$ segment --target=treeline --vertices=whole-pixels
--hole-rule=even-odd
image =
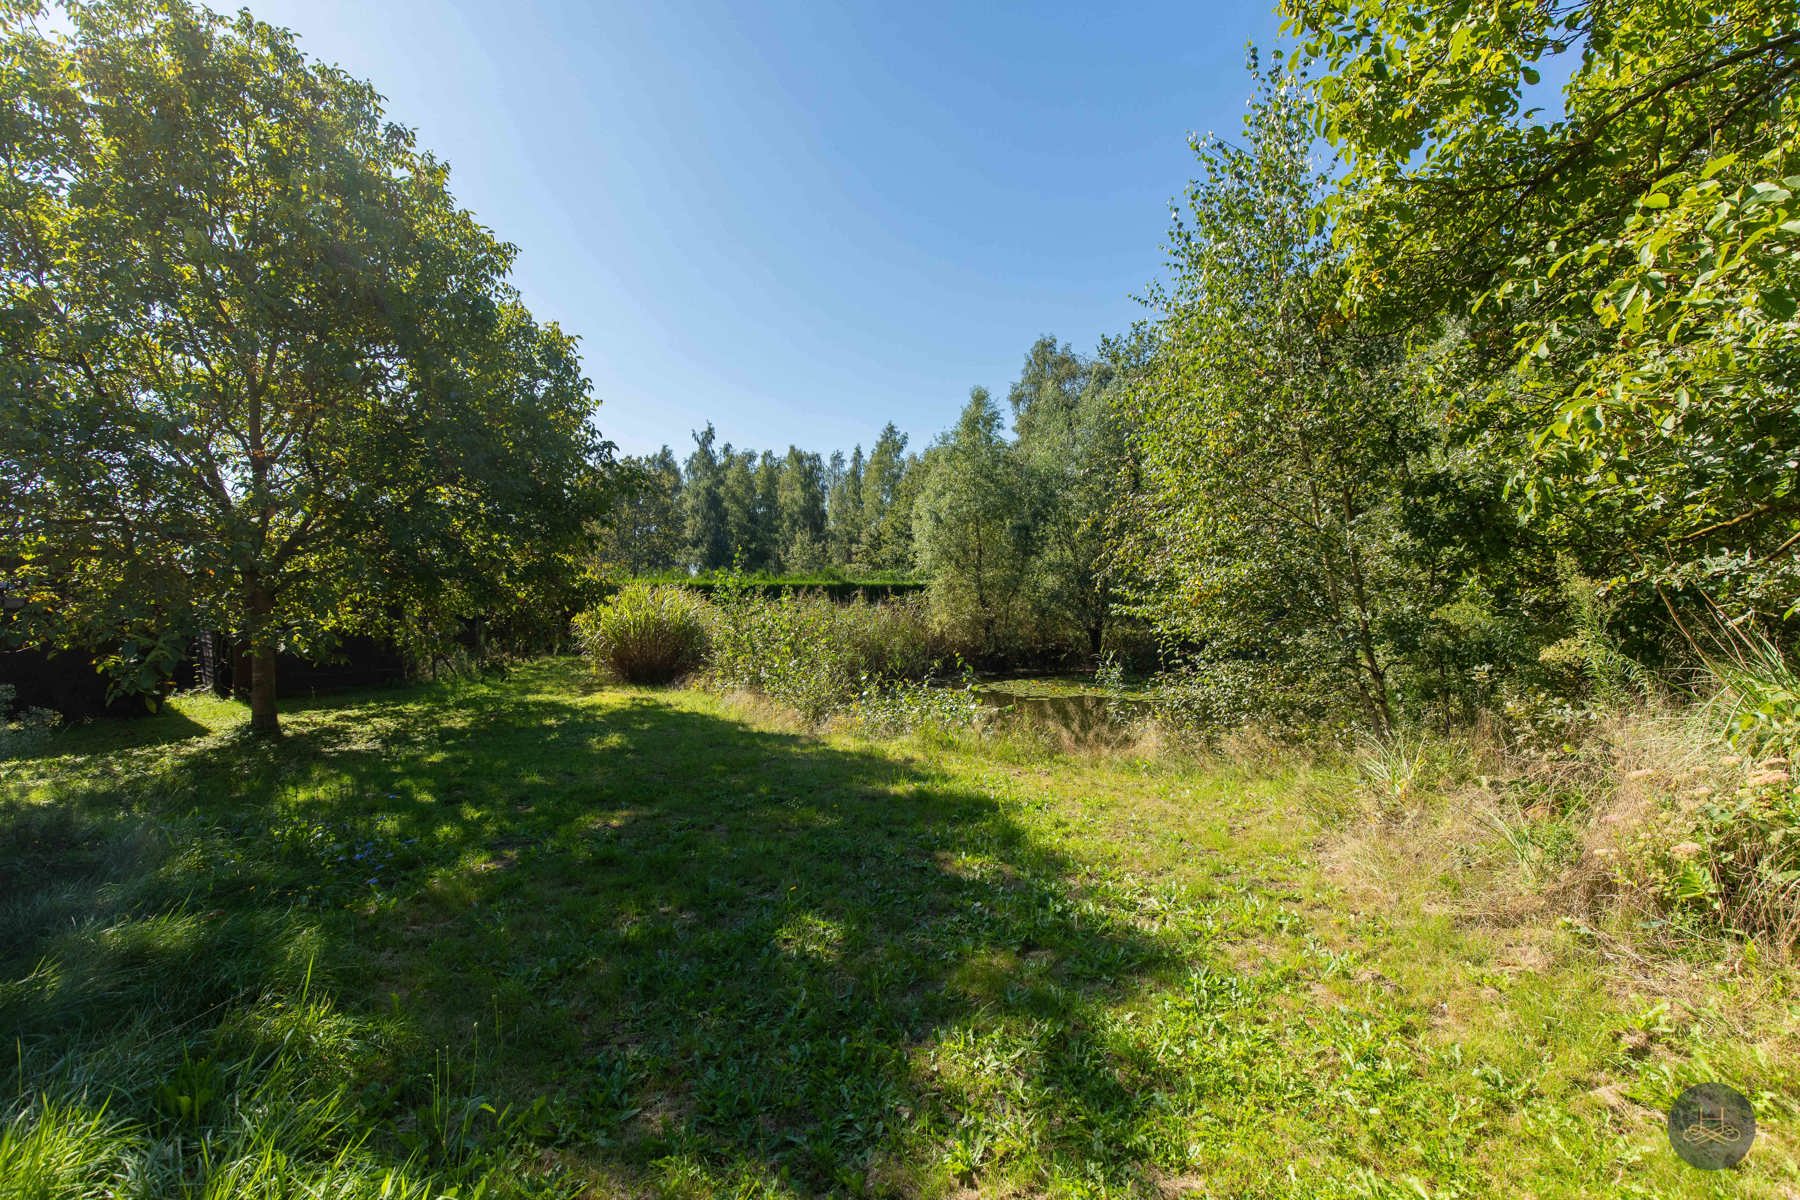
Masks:
[[[1117,374],[1109,361],[1080,357],[1068,346],[1046,337],[1033,346],[1003,408],[985,389],[975,388],[958,425],[920,452],[908,452],[907,436],[888,423],[868,452],[821,454],[791,447],[782,456],[719,444],[711,425],[695,434],[692,452],[681,462],[667,446],[654,455],[622,459],[624,495],[600,530],[595,560],[603,576],[634,577],[677,571],[920,576],[930,583],[934,610],[972,655],[1052,657],[1101,651],[1112,605],[1102,573],[1103,534],[1122,445],[1108,396]]]
[[[859,444],[847,459],[840,450],[827,457],[791,446],[782,456],[719,444],[712,425],[694,434],[692,451],[680,463],[669,446],[648,456],[627,456],[620,460],[622,499],[602,527],[595,557],[604,572],[638,576],[678,570],[709,572],[732,569],[761,573],[803,575],[829,569],[855,575],[906,573],[913,568],[910,522],[916,493],[918,455],[907,454],[907,436],[890,423],[880,433],[866,458]]]

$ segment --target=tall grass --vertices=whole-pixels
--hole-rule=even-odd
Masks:
[[[712,610],[705,599],[684,588],[631,583],[604,603],[579,615],[573,624],[581,649],[597,668],[626,683],[665,684],[698,670],[705,661]]]
[[[419,1037],[398,1008],[341,1006],[315,967],[323,911],[369,897],[369,856],[333,844],[303,858],[266,820],[165,809],[186,789],[179,772],[139,757],[128,775],[100,774],[45,805],[0,788],[0,1025],[0,1200],[98,1197],[365,1200],[492,1194],[520,1169],[513,1156],[521,1135],[505,1114],[484,1108],[468,1071],[435,1071],[430,1082],[449,1096],[425,1096]],[[330,793],[301,791],[310,804],[331,803]]]
[[[1732,654],[1710,660],[1707,667],[1718,687],[1704,710],[1737,753],[1736,776],[1729,790],[1719,789],[1702,798],[1694,814],[1692,843],[1698,849],[1683,860],[1693,901],[1710,904],[1723,920],[1738,929],[1767,936],[1786,952],[1800,951],[1800,789],[1793,775],[1793,759],[1800,750],[1800,672],[1780,649],[1765,638],[1739,634]]]
[[[839,604],[818,593],[769,597],[745,591],[725,591],[717,597],[707,676],[716,687],[760,692],[797,710],[804,718],[815,721],[850,708],[882,682],[924,679],[945,666],[948,651],[933,630],[923,598],[911,596],[873,604],[861,599]]]
[[[1626,685],[1598,692],[1573,720],[1558,715],[1549,738],[1529,720],[1483,743],[1414,733],[1361,741],[1355,759],[1371,820],[1343,832],[1354,855],[1371,860],[1391,854],[1408,869],[1438,871],[1457,879],[1469,904],[1508,910],[1547,906],[1683,954],[1709,944],[1723,952],[1751,943],[1781,959],[1800,957],[1800,790],[1792,767],[1800,745],[1800,671],[1774,644],[1737,632],[1689,685],[1703,699],[1678,704],[1671,688],[1640,684],[1636,672],[1616,672]],[[1394,828],[1396,815],[1407,817],[1407,830]]]

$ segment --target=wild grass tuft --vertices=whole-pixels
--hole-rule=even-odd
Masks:
[[[708,601],[691,590],[672,585],[658,586],[630,583],[605,602],[577,616],[574,630],[583,652],[597,668],[623,682],[639,684],[666,684],[700,669],[706,659],[709,625],[713,615]]]

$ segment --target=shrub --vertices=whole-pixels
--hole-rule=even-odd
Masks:
[[[577,616],[574,625],[577,641],[596,668],[626,682],[646,684],[666,683],[699,669],[705,661],[709,642],[710,607],[704,599],[677,586],[653,586],[628,584],[611,599]]]
[[[947,686],[905,679],[880,683],[870,683],[851,705],[850,713],[865,732],[878,737],[893,737],[926,733],[942,736],[980,728],[989,711],[976,695],[967,678],[961,686]]]
[[[709,675],[716,686],[762,692],[796,709],[805,719],[816,720],[850,707],[876,681],[923,678],[934,672],[943,656],[931,630],[922,599],[911,597],[876,604],[860,599],[842,605],[816,593],[768,597],[743,589],[721,588],[718,592],[717,620],[709,661]]]
[[[53,710],[24,706],[13,713],[17,690],[11,684],[0,684],[0,758],[19,756],[31,753],[42,747],[60,722],[60,716]]]
[[[1710,724],[1723,727],[1734,753],[1721,760],[1733,769],[1728,786],[1707,790],[1692,811],[1691,838],[1667,850],[1664,894],[1674,905],[1711,910],[1729,928],[1765,936],[1785,952],[1800,949],[1800,782],[1795,779],[1793,760],[1800,751],[1800,675],[1776,645],[1756,638],[1730,659],[1707,664],[1719,690],[1702,711]]]

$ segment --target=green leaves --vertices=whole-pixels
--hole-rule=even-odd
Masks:
[[[1793,405],[1796,291],[1793,186],[1800,121],[1794,83],[1800,59],[1800,10],[1775,0],[1711,0],[1703,4],[1505,3],[1422,13],[1358,0],[1291,1],[1283,7],[1307,38],[1307,58],[1331,72],[1316,91],[1327,126],[1352,167],[1330,203],[1345,264],[1348,302],[1373,317],[1430,337],[1435,322],[1471,315],[1512,348],[1511,371],[1494,362],[1471,381],[1468,403],[1504,432],[1536,424],[1516,453],[1518,482],[1539,474],[1557,486],[1515,487],[1517,496],[1561,496],[1583,508],[1536,511],[1585,528],[1602,512],[1613,525],[1599,552],[1630,562],[1624,573],[1650,584],[1703,591],[1732,615],[1787,612],[1800,593],[1788,532],[1800,515],[1789,498],[1800,427]],[[1567,74],[1560,114],[1517,117],[1519,90],[1545,78],[1540,64]],[[1395,56],[1446,69],[1382,73]]]
[[[1116,563],[1134,610],[1208,668],[1252,663],[1268,697],[1286,694],[1327,709],[1344,704],[1375,729],[1392,723],[1402,658],[1394,635],[1431,596],[1421,547],[1410,534],[1403,488],[1409,472],[1431,475],[1421,457],[1436,440],[1417,381],[1405,376],[1401,341],[1339,311],[1340,266],[1317,220],[1331,181],[1312,161],[1307,98],[1293,75],[1278,69],[1264,75],[1240,144],[1206,143],[1195,147],[1205,176],[1193,186],[1171,236],[1170,286],[1154,298],[1160,311],[1144,364],[1127,375],[1118,400],[1132,431],[1136,487],[1114,523]]]
[[[373,88],[306,61],[289,36],[244,14],[229,19],[178,3],[153,6],[100,1],[68,5],[69,34],[51,33],[19,8],[0,16],[7,170],[0,181],[0,399],[8,419],[0,436],[0,554],[9,586],[35,597],[26,614],[40,640],[108,644],[128,628],[172,636],[207,627],[262,646],[319,646],[341,631],[494,611],[544,588],[597,506],[608,448],[588,425],[595,405],[569,336],[534,322],[505,278],[514,254],[453,202],[443,165],[415,148],[411,132],[385,123]],[[271,597],[267,612],[246,607],[257,591]]]

